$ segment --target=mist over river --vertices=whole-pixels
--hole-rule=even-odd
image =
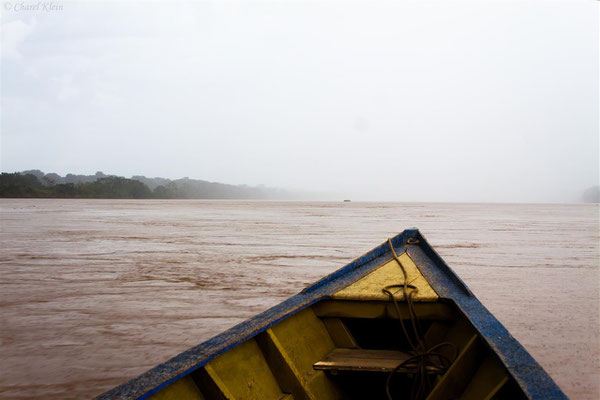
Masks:
[[[426,238],[486,306],[528,350],[572,399],[600,399],[600,328],[599,205],[291,202],[246,201],[1,199],[0,310],[0,398],[83,398],[95,396],[293,295],[312,282],[337,269],[406,228],[418,227]]]

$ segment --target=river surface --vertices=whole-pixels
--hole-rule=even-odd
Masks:
[[[487,307],[529,351],[572,399],[600,399],[600,326],[599,209],[597,205],[486,204],[209,201],[1,199],[0,308],[0,398],[52,398],[69,399],[93,397],[293,295],[312,282],[337,269],[406,228],[416,226]]]

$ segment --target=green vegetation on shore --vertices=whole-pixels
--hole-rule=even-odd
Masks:
[[[105,198],[128,199],[279,199],[288,198],[289,194],[282,190],[260,187],[238,186],[186,178],[175,180],[171,180],[163,178],[148,178],[141,176],[135,176],[130,179],[117,176],[111,176],[98,172],[94,175],[78,175],[68,174],[64,177],[54,173],[46,174],[38,170],[31,170],[22,172],[8,173],[1,173],[0,178],[0,197],[11,198]]]

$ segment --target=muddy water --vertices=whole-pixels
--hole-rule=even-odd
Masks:
[[[600,398],[599,252],[599,207],[592,205],[524,205],[325,203],[215,201],[13,200],[1,200],[0,398],[78,398],[94,396],[298,292],[302,288],[408,227],[416,226],[468,284],[484,304],[536,358],[572,399]]]

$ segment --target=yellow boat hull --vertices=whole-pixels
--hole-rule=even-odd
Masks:
[[[101,398],[202,399],[440,399],[562,399],[567,398],[539,365],[473,295],[468,288],[437,255],[417,230],[407,230],[278,306],[160,365],[137,378],[104,394]]]

